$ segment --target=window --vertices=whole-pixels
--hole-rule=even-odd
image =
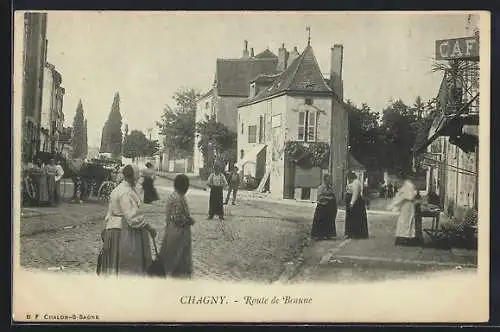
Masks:
[[[298,141],[311,142],[316,141],[316,133],[317,113],[313,111],[300,111],[298,117],[298,133],[297,137]]]
[[[248,126],[248,143],[256,143],[257,139],[257,126],[255,125],[251,126]]]
[[[242,148],[240,151],[240,159],[243,159],[244,155],[244,151]]]
[[[245,133],[244,132],[244,123],[242,123],[241,126],[241,134]]]
[[[206,114],[205,116],[205,120],[208,121],[209,119],[209,115]]]
[[[308,112],[309,117],[308,118],[307,141],[315,141],[316,137],[316,119],[317,113],[315,112]]]
[[[273,115],[271,119],[271,127],[273,128],[280,127],[281,125],[281,114],[276,114],[278,115]]]
[[[312,105],[313,104],[313,100],[310,98],[306,98],[305,100],[305,104],[308,105]]]
[[[259,143],[262,143],[264,140],[264,129],[265,131],[264,124],[264,118],[263,116],[259,116]]]
[[[207,109],[209,109],[210,105],[209,106],[209,102],[206,102],[205,107]]]

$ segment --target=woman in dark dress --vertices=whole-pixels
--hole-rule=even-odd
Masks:
[[[367,214],[366,211],[365,202],[362,196],[362,185],[354,173],[350,172],[347,177],[349,182],[345,198],[346,209],[345,228],[345,237],[350,238],[361,239],[368,238]]]
[[[336,199],[331,182],[330,174],[323,174],[323,184],[318,188],[317,201],[317,205],[315,211],[311,233],[311,237],[313,240],[328,239],[333,239],[336,235],[335,221],[337,213],[337,204]]]
[[[145,164],[146,168],[143,173],[143,180],[142,184],[144,192],[144,202],[145,204],[149,204],[155,201],[159,200],[159,197],[155,187],[154,188],[155,172],[153,166],[150,162],[149,162]]]
[[[214,215],[218,215],[220,220],[224,219],[223,202],[223,189],[228,186],[228,184],[225,175],[221,171],[221,167],[216,166],[213,173],[211,173],[208,179],[207,184],[210,189],[209,208],[208,218],[209,220],[213,219]]]

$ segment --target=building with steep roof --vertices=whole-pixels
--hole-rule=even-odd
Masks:
[[[321,183],[322,173],[327,172],[332,174],[334,187],[337,192],[337,198],[341,199],[344,186],[347,164],[348,118],[343,102],[342,79],[342,69],[343,47],[336,44],[331,50],[331,64],[329,80],[324,77],[314,54],[312,46],[308,43],[303,52],[297,56],[292,53],[286,53],[280,48],[280,55],[287,54],[279,59],[278,64],[284,60],[285,69],[277,73],[258,76],[251,80],[249,86],[249,96],[238,105],[238,160],[237,164],[244,175],[251,175],[260,181],[259,189],[263,191],[268,190],[273,197],[315,201],[317,188]],[[313,150],[317,151],[318,147],[323,147],[329,155],[327,162],[309,167],[298,164],[294,157],[287,155],[287,146],[298,145],[313,155]]]
[[[276,74],[278,71],[278,66],[279,58],[271,51],[267,49],[255,55],[253,48],[248,49],[248,42],[245,40],[242,56],[236,59],[226,59],[220,58],[216,60],[216,68],[214,81],[209,90],[200,97],[197,103],[197,107],[196,122],[204,121],[211,117],[213,117],[233,132],[237,132],[237,108],[238,104],[247,99],[250,93],[250,89],[249,82],[253,79],[262,74]],[[200,174],[200,169],[204,168],[203,157],[198,147],[199,138],[196,136],[193,159],[193,163],[194,173]]]

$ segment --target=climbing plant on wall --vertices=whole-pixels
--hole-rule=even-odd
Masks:
[[[303,143],[301,142],[291,141],[286,143],[285,148],[285,158],[286,158],[294,163],[298,166],[304,168],[319,167],[324,169],[328,167],[330,152],[330,148],[328,143],[320,142]]]

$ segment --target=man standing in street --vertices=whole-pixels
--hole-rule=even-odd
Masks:
[[[232,205],[235,205],[235,202],[237,193],[240,183],[240,176],[238,172],[238,167],[234,166],[231,172],[230,172],[228,181],[229,183],[229,187],[225,202],[224,204],[226,205],[228,204],[231,193],[232,191]]]
[[[58,204],[60,203],[61,194],[59,193],[61,192],[60,187],[60,182],[64,174],[64,170],[59,159],[57,159],[55,167],[55,203]]]

